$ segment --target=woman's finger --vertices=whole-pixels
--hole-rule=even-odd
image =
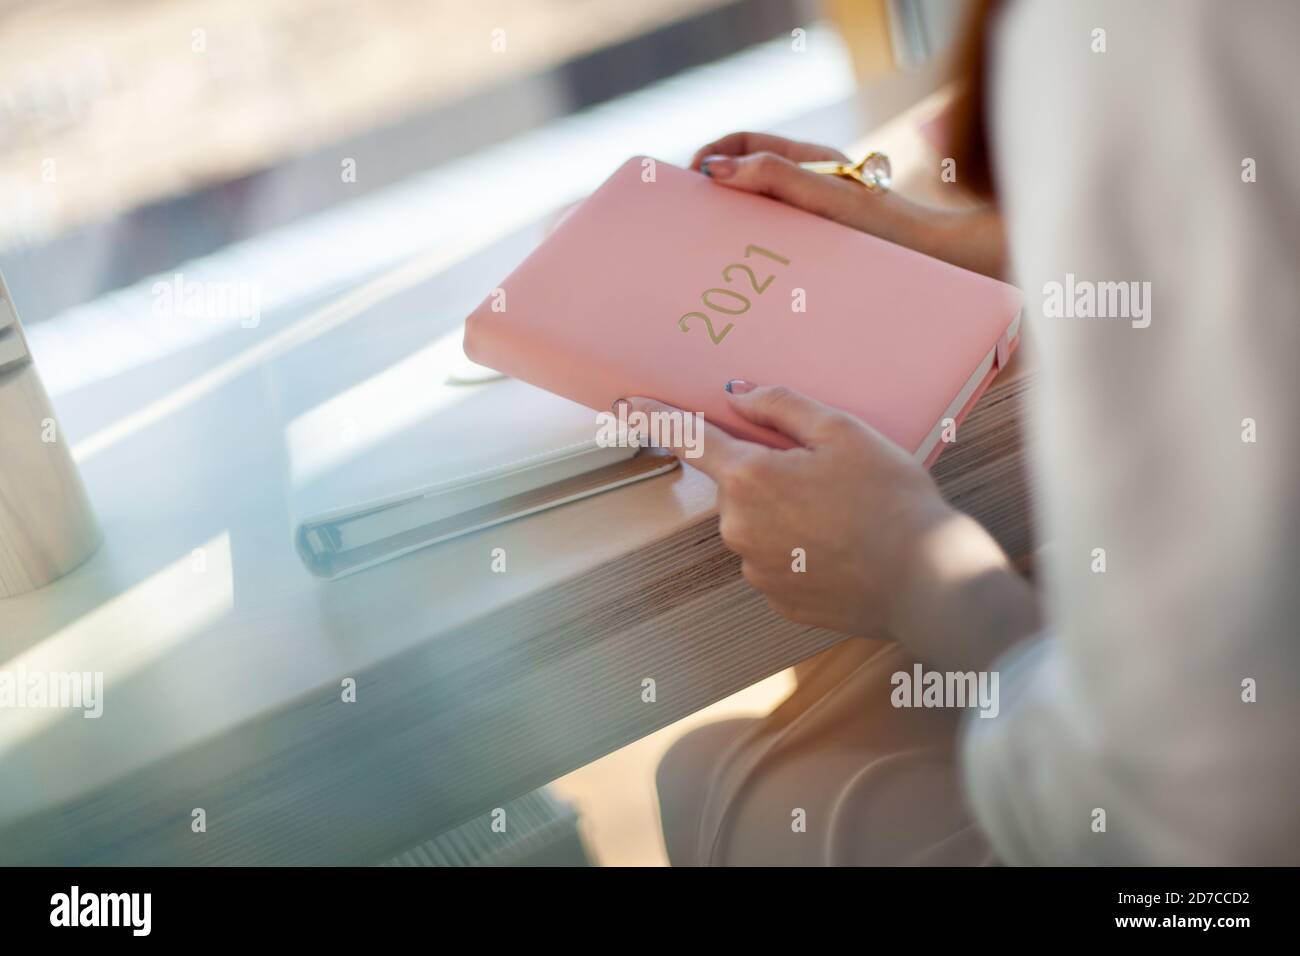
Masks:
[[[863,228],[862,218],[864,186],[850,180],[801,169],[795,162],[770,152],[762,152],[739,157],[709,156],[702,162],[702,171],[718,182],[731,187],[771,197],[823,217],[857,228]]]
[[[805,447],[814,447],[824,432],[826,424],[844,417],[842,413],[797,391],[781,386],[758,386],[738,380],[728,383],[733,408],[745,419],[755,424],[781,432]]]
[[[731,156],[735,157],[761,152],[770,152],[796,162],[833,160],[847,163],[848,158],[842,153],[832,148],[816,144],[801,142],[769,134],[749,132],[735,132],[706,145],[695,153],[689,168],[698,170],[703,159],[711,155]]]

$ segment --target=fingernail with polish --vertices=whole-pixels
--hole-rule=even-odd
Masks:
[[[728,393],[739,395],[752,391],[755,387],[755,385],[742,379],[733,379],[724,384],[724,388]]]
[[[733,158],[722,156],[712,156],[704,159],[701,163],[701,171],[711,178],[718,179],[730,178],[735,173],[736,163]]]

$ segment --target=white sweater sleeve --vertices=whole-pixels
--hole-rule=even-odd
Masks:
[[[992,138],[1003,206],[1043,386],[1030,411],[1031,443],[1040,489],[1040,532],[1048,550],[1043,567],[1052,633],[1009,652],[1000,662],[1000,715],[966,722],[962,762],[973,809],[1003,858],[1012,863],[1300,863],[1300,162],[1300,131],[1294,99],[1300,84],[1300,4],[1259,0],[1234,5],[1205,0],[1115,3],[1012,3],[995,31]]]

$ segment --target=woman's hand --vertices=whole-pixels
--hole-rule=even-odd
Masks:
[[[739,439],[706,422],[701,456],[684,459],[717,482],[721,537],[727,547],[741,555],[744,579],[764,594],[774,611],[790,619],[855,635],[898,638],[923,659],[973,666],[985,663],[1006,644],[1037,627],[1036,604],[995,543],[975,521],[954,511],[943,499],[928,472],[901,449],[856,418],[788,389],[733,382],[729,390],[735,412],[753,423],[775,429],[795,440],[800,447],[781,451]],[[630,398],[631,412],[675,412],[671,407],[646,398]],[[992,632],[970,634],[970,627]]]
[[[781,451],[735,438],[715,427],[706,425],[700,457],[685,460],[711,477],[718,485],[721,538],[742,560],[742,572],[749,584],[762,591],[775,611],[794,620],[859,635],[879,635],[902,588],[907,556],[917,541],[951,514],[929,475],[904,452],[857,419],[780,386],[745,389],[745,383],[733,383],[732,402],[737,412],[751,422],[776,429],[798,441],[802,447]],[[656,401],[634,398],[632,409],[649,413],[672,410]]]
[[[917,204],[891,191],[871,190],[852,180],[800,169],[799,162],[824,160],[847,161],[845,155],[831,148],[753,132],[733,133],[698,150],[690,165],[726,187],[765,195],[842,224],[996,278],[1004,271],[1005,245],[1000,216],[993,207],[971,210],[942,210]]]

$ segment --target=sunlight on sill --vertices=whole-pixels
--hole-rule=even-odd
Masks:
[[[468,236],[453,247],[444,247],[408,262],[403,266],[367,283],[336,301],[216,366],[184,386],[128,415],[76,444],[71,452],[80,465],[94,456],[195,402],[239,376],[349,321],[384,299],[430,278],[489,244],[493,237]]]
[[[229,613],[234,608],[234,578],[230,537],[228,529],[3,664],[3,671],[36,675],[68,671],[69,667],[104,674],[104,714],[112,716],[114,690],[134,674]],[[0,726],[0,757],[69,713],[65,709],[46,707],[5,710]]]
[[[458,327],[427,346],[348,389],[342,391],[291,420],[284,433],[292,470],[291,479],[296,485],[312,482],[328,471],[425,418],[443,414],[473,394],[473,389],[446,386],[446,380],[467,364],[462,348],[463,327]]]

